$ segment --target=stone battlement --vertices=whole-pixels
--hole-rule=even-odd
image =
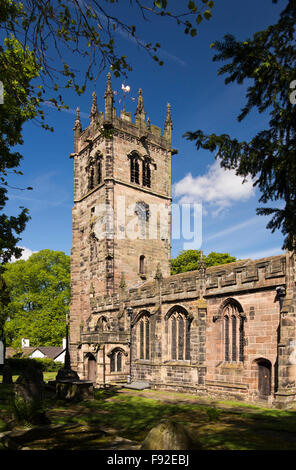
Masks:
[[[180,296],[184,299],[189,298],[199,298],[202,292],[205,299],[209,296],[213,295],[217,295],[217,290],[221,293],[229,292],[236,293],[247,290],[272,288],[276,286],[285,284],[285,277],[286,263],[285,254],[256,260],[243,260],[232,263],[207,268],[203,277],[201,272],[197,270],[178,274],[159,280],[150,281],[134,287],[125,289],[121,289],[121,292],[109,297],[105,297],[99,296],[91,298],[92,312],[118,309],[121,303],[129,305],[140,305],[141,302],[154,304],[158,302],[159,296],[165,300],[173,300]]]

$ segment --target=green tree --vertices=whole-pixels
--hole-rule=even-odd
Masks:
[[[177,257],[171,260],[171,273],[172,275],[184,272],[196,270],[198,269],[198,263],[199,265],[201,251],[197,250],[182,250]],[[226,253],[220,253],[212,252],[207,255],[202,257],[207,267],[225,264],[230,263],[236,261],[236,258]]]
[[[22,173],[16,169],[19,165],[22,155],[17,151],[13,151],[14,146],[23,144],[22,135],[22,128],[24,123],[36,116],[36,110],[38,106],[38,99],[31,95],[33,88],[31,84],[32,80],[38,76],[39,72],[39,68],[34,55],[27,47],[24,48],[12,34],[9,38],[5,38],[3,47],[0,47],[0,80],[2,81],[4,88],[3,104],[0,104],[0,213],[0,265],[2,265],[10,260],[13,255],[17,258],[21,256],[22,250],[16,246],[20,238],[19,236],[24,229],[29,219],[28,210],[22,207],[20,213],[16,216],[8,216],[3,212],[8,196],[8,190],[9,186],[8,179],[11,173]]]
[[[0,273],[0,340],[5,342],[4,328],[5,322],[7,319],[7,307],[9,303],[10,299],[9,290],[5,281],[2,275]]]
[[[222,253],[210,252],[205,258],[205,262],[207,266],[207,267],[221,265],[231,263],[237,261],[236,257],[232,256],[227,253]]]
[[[213,61],[223,61],[224,65],[218,71],[219,75],[226,74],[225,84],[236,82],[241,85],[247,79],[249,84],[246,94],[246,103],[238,117],[238,121],[243,121],[254,108],[260,113],[266,112],[270,119],[267,128],[259,132],[248,141],[240,141],[228,135],[205,134],[202,130],[185,133],[186,138],[195,142],[197,149],[203,148],[215,152],[220,161],[221,166],[227,169],[235,169],[237,174],[246,178],[250,176],[261,192],[259,202],[266,204],[272,201],[278,201],[275,207],[261,207],[257,209],[257,215],[273,215],[266,227],[273,232],[277,229],[281,230],[285,238],[283,248],[293,249],[296,232],[296,161],[295,157],[296,139],[296,105],[293,98],[293,83],[296,79],[296,50],[295,46],[296,34],[296,0],[289,0],[281,14],[277,23],[243,41],[236,41],[232,35],[227,34],[222,42],[217,41],[211,45],[218,52],[213,56]]]
[[[9,290],[10,300],[6,308],[6,315],[10,317],[10,321],[5,323],[5,331],[8,345],[19,347],[22,336],[28,338],[32,346],[58,346],[62,344],[62,339],[65,335],[66,329],[66,315],[69,309],[70,295],[70,257],[61,251],[43,250],[33,254],[26,260],[19,260],[13,263],[6,264],[3,276]]]

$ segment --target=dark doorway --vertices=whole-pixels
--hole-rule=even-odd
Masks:
[[[262,359],[263,360],[258,361],[258,388],[259,396],[262,398],[266,398],[270,395],[271,391],[271,365],[270,361]]]
[[[89,355],[88,360],[88,365],[87,363],[88,369],[88,380],[92,381],[94,384],[96,381],[96,360],[94,356],[93,355]]]

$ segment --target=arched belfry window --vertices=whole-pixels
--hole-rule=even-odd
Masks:
[[[88,163],[86,168],[88,181],[88,191],[92,190],[93,189],[98,185],[102,183],[102,159],[103,157],[101,153],[97,152],[95,156],[93,156],[89,157]]]
[[[149,159],[145,158],[143,161],[142,166],[142,182],[143,186],[149,187],[150,189],[151,185],[151,170],[150,163]]]
[[[103,180],[102,175],[103,160],[103,156],[100,151],[98,151],[95,156],[94,161],[94,167],[95,171],[94,172],[94,176],[95,184],[96,186],[102,183]]]
[[[98,185],[102,183],[102,159],[100,156],[97,160],[97,176],[96,174],[97,183]]]
[[[89,169],[88,176],[88,190],[92,190],[94,187],[95,186],[94,181],[94,167],[92,164]]]
[[[186,310],[180,307],[176,307],[168,316],[168,328],[170,351],[170,356],[172,360],[176,360],[180,361],[185,360],[190,360],[190,343],[191,323],[191,319],[188,314]]]
[[[222,313],[223,323],[224,356],[224,361],[229,362],[244,362],[244,329],[245,317],[243,310],[241,306],[238,302],[233,299],[229,299],[224,302],[220,308]]]
[[[130,182],[140,184],[140,180],[139,155],[135,152],[133,152],[130,156]]]
[[[150,359],[150,317],[148,312],[143,312],[140,316],[137,322],[137,331],[138,343],[139,347],[138,354],[139,359],[148,360]]]

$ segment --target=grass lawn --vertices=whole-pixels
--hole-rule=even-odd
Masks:
[[[248,405],[240,402],[226,402],[201,399],[196,396],[160,391],[129,391],[125,389],[115,389],[107,391],[95,391],[95,399],[85,401],[75,404],[56,400],[54,396],[49,394],[46,399],[45,408],[52,425],[74,425],[73,430],[70,434],[64,431],[59,435],[56,431],[50,439],[38,439],[28,447],[35,449],[43,448],[54,449],[102,449],[109,445],[112,437],[106,435],[102,430],[111,428],[111,435],[131,440],[140,444],[153,426],[163,419],[169,419],[185,424],[196,446],[206,450],[294,450],[296,446],[296,410],[279,410]],[[12,389],[3,385],[0,389],[0,432],[8,429],[8,418],[10,411],[8,399]],[[47,375],[46,380],[55,378]]]

